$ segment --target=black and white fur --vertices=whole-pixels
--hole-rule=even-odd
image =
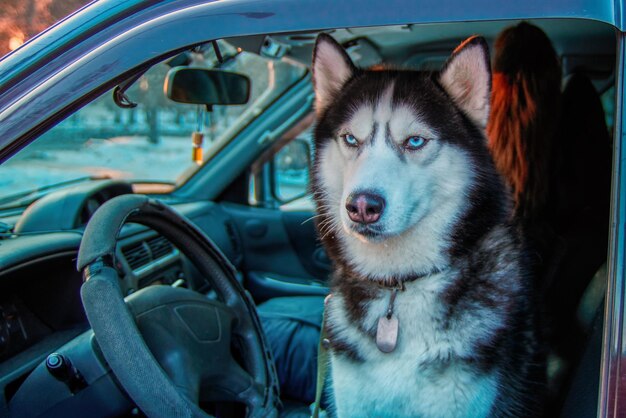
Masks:
[[[430,74],[397,70],[364,70],[356,68],[344,50],[329,35],[319,35],[312,60],[317,112],[315,168],[311,185],[319,212],[318,231],[334,264],[331,297],[327,305],[325,323],[330,342],[332,393],[335,415],[345,417],[525,417],[537,414],[543,371],[533,312],[533,299],[522,242],[515,227],[510,222],[511,207],[508,194],[489,154],[484,133],[489,113],[491,78],[488,50],[484,39],[472,36],[456,49],[440,73]],[[400,322],[397,346],[392,353],[382,353],[375,344],[377,321],[387,310],[391,291],[380,283],[405,282],[405,290],[397,293],[394,312]],[[385,199],[384,211],[378,221],[367,226],[350,219],[345,205],[351,194],[369,190]],[[428,140],[419,150],[408,149],[406,139],[417,136]],[[358,140],[358,146],[347,145],[347,134]]]

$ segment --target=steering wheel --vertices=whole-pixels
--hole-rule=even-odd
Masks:
[[[254,304],[235,277],[233,267],[211,241],[194,225],[165,204],[142,195],[123,195],[108,201],[99,208],[87,225],[80,247],[77,266],[84,278],[81,293],[84,308],[98,344],[111,369],[127,393],[148,417],[209,417],[200,407],[203,402],[220,401],[236,401],[246,404],[247,417],[275,417],[279,403],[278,383],[271,354],[267,347]],[[124,300],[119,284],[121,280],[116,266],[115,251],[118,235],[123,225],[128,222],[140,223],[157,231],[179,248],[209,282],[220,300],[212,300],[205,296],[187,289],[167,286],[150,286],[136,292]]]

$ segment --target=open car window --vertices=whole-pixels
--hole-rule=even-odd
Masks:
[[[209,159],[281,95],[306,71],[305,67],[278,60],[272,60],[253,53],[239,50],[220,40],[224,63],[219,64],[211,47],[195,49],[187,54],[192,62],[184,63],[190,67],[217,68],[242,74],[250,78],[250,94],[248,102],[242,105],[215,105],[209,113],[204,106],[178,103],[167,98],[164,92],[164,79],[173,65],[181,65],[172,60],[154,65],[128,88],[125,95],[138,106],[131,108],[120,108],[114,102],[110,90],[51,129],[0,167],[0,202],[11,205],[13,196],[22,196],[56,187],[97,178],[123,179],[136,183],[161,184],[155,191],[169,191],[196,171],[202,163]],[[204,133],[203,159],[197,162],[192,159],[192,134],[195,130]]]

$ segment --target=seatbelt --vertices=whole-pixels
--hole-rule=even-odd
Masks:
[[[328,349],[329,343],[326,333],[326,305],[328,301],[332,296],[330,293],[324,300],[324,309],[318,346],[317,372],[316,389],[314,407],[312,415],[312,418],[319,418],[321,407],[321,399],[328,369],[329,355]]]

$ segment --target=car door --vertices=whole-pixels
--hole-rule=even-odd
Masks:
[[[270,150],[259,157],[249,169],[248,205],[226,203],[222,205],[233,220],[240,238],[243,256],[242,270],[246,279],[246,286],[256,300],[260,301],[279,296],[304,295],[322,295],[327,293],[327,282],[330,269],[330,261],[320,242],[315,225],[315,209],[308,188],[312,151],[312,127],[313,115],[309,114],[278,140]]]

